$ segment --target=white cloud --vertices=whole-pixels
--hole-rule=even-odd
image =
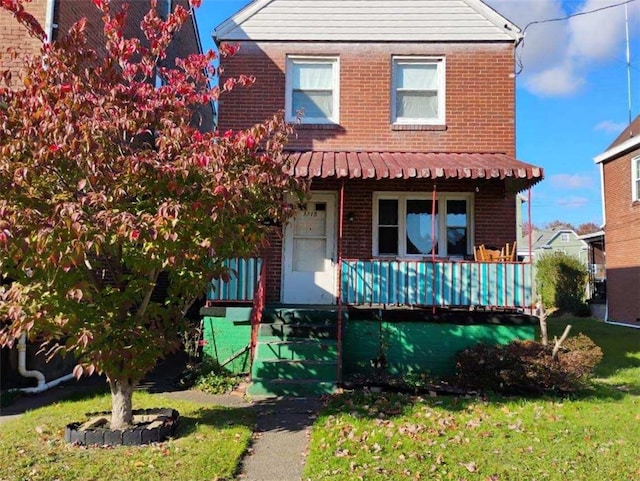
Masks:
[[[590,11],[622,2],[619,0],[586,0],[566,2],[559,0],[485,0],[489,5],[524,29],[526,28],[524,40],[518,49],[523,67],[521,79],[525,88],[539,96],[565,96],[577,93],[585,83],[588,73],[606,62],[624,58],[624,42],[625,38],[624,7],[620,6],[584,15],[575,16],[569,19],[543,23],[530,23],[553,19],[561,19],[572,14]],[[630,32],[632,38],[640,35],[640,1],[628,3]]]
[[[614,134],[619,134],[628,126],[627,122],[615,122],[608,120],[606,120],[601,122],[594,127],[594,130]]]
[[[572,196],[568,197],[562,198],[556,200],[556,204],[563,207],[570,208],[580,208],[584,207],[589,204],[589,199],[584,197],[576,196]]]
[[[585,83],[585,79],[574,71],[573,67],[564,65],[558,65],[558,66],[527,76],[524,81],[525,86],[532,92],[540,96],[558,96],[569,95],[579,90]]]
[[[549,182],[555,187],[565,189],[581,189],[590,188],[595,185],[593,178],[591,176],[583,174],[556,174],[549,177]]]

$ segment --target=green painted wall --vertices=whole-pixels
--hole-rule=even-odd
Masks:
[[[350,320],[345,324],[343,342],[343,374],[346,378],[355,374],[369,375],[374,373],[370,361],[384,351],[387,361],[387,373],[401,375],[411,372],[427,372],[436,376],[455,374],[455,356],[457,352],[469,346],[484,342],[494,344],[506,344],[516,339],[531,340],[535,339],[535,325],[499,325],[487,324],[465,325],[419,322],[388,322],[376,320]]]
[[[204,316],[204,331],[203,336],[206,343],[203,349],[204,358],[221,362],[227,359],[250,343],[251,335],[251,324],[249,320],[239,319],[234,319],[234,317],[249,317],[247,316],[235,316],[231,314],[226,317],[220,317]],[[224,367],[234,373],[244,373],[249,371],[250,365],[250,357],[249,350]]]

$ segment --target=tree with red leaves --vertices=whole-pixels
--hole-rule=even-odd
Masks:
[[[93,0],[104,20],[104,56],[88,47],[86,21],[77,22],[63,38],[52,44],[46,43],[42,26],[24,10],[21,0],[0,0],[0,5],[43,42],[40,53],[27,59],[19,77],[6,73],[0,93],[0,275],[12,281],[0,289],[0,346],[11,346],[24,331],[33,339],[42,339],[49,356],[72,351],[78,359],[77,375],[105,372],[112,394],[112,430],[128,426],[132,420],[132,393],[135,386],[159,359],[178,348],[186,311],[214,279],[227,276],[223,259],[253,255],[269,229],[262,224],[265,217],[284,223],[292,213],[293,205],[285,201],[288,193],[302,202],[306,187],[283,172],[282,150],[291,129],[279,115],[243,132],[201,132],[193,123],[194,112],[215,102],[221,92],[252,83],[251,77],[239,77],[217,87],[211,82],[217,74],[214,52],[191,55],[164,67],[169,43],[199,2],[191,0],[190,10],[179,5],[165,19],[157,15],[155,1],[140,26],[140,38],[125,38],[126,9],[112,12],[108,0]],[[152,296],[161,272],[169,276],[168,294],[161,303]],[[153,85],[157,74],[164,80],[161,87]],[[221,56],[233,53],[231,48],[221,49]]]

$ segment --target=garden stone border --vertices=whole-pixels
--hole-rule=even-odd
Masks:
[[[86,446],[96,445],[101,446],[113,446],[117,445],[132,446],[143,445],[164,441],[175,434],[178,425],[179,415],[178,411],[170,408],[152,408],[152,409],[133,410],[134,420],[134,426],[124,430],[112,430],[108,428],[110,412],[90,413],[86,415],[90,418],[88,422],[77,422],[68,424],[65,429],[65,441],[69,443]]]

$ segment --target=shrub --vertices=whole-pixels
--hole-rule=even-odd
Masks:
[[[549,309],[555,307],[562,311],[571,312],[578,312],[584,304],[585,291],[588,278],[586,267],[578,258],[561,252],[554,252],[542,256],[536,263],[536,271],[537,289],[541,296],[544,307]]]
[[[572,392],[584,387],[591,373],[602,358],[602,351],[586,336],[580,334],[567,340],[554,360],[552,354],[553,348],[534,341],[516,341],[504,346],[481,344],[465,349],[457,354],[457,382],[463,387],[482,390],[489,390],[505,394],[526,394],[565,393]]]
[[[238,386],[243,376],[236,375],[221,367],[216,362],[206,362],[201,365],[200,371],[195,381],[194,388],[210,394],[223,394],[233,390]]]

